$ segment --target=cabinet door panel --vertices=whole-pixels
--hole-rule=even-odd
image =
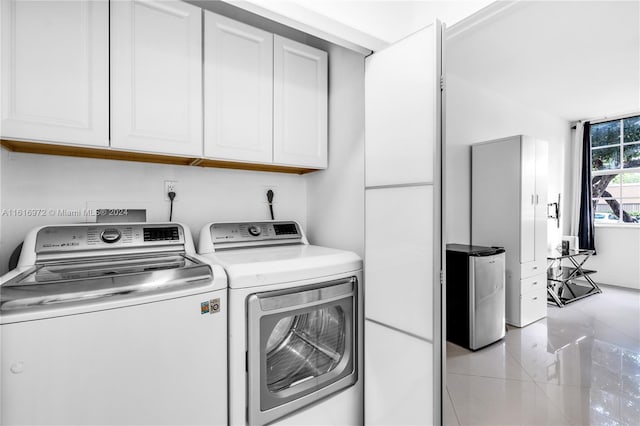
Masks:
[[[520,233],[520,263],[535,261],[535,223],[536,171],[535,141],[527,137],[521,137],[521,154],[520,158],[521,166],[521,184]]]
[[[2,0],[2,137],[106,146],[109,142],[108,125],[109,88],[108,83],[108,1],[102,1],[30,1]]]
[[[520,264],[520,278],[522,279],[532,277],[546,271],[546,257],[542,259]]]
[[[327,115],[328,61],[326,52],[274,35],[274,156],[274,163],[322,168],[327,167]]]
[[[366,181],[367,186],[395,184],[404,184],[418,182],[429,183],[433,182],[435,172],[433,166],[436,155],[436,151],[430,141],[437,137],[439,123],[433,119],[438,113],[439,104],[433,101],[439,96],[440,70],[433,66],[432,62],[439,48],[433,40],[423,40],[417,37],[410,37],[404,40],[403,49],[384,49],[369,57],[366,67],[368,87],[377,87],[377,90],[368,90],[366,94],[366,106],[365,110],[367,126],[366,133],[367,145],[365,160],[367,166]],[[407,63],[406,56],[412,54],[411,63]]]
[[[517,326],[522,327],[547,316],[547,292],[546,287],[542,287],[521,295],[521,314]]]
[[[545,271],[544,273],[540,274],[527,278],[522,279],[520,282],[520,294],[522,295],[529,292],[537,290],[540,288],[546,288],[547,284],[547,276]]]
[[[258,29],[209,12],[205,12],[204,80],[205,100],[205,139],[204,152],[206,156],[225,159],[272,163],[273,68],[273,35]]]
[[[365,424],[378,426],[399,425],[427,425],[434,424],[433,418],[435,414],[430,403],[434,400],[433,388],[434,372],[424,367],[432,365],[436,349],[432,343],[394,330],[367,320],[365,324],[365,378]]]
[[[382,188],[367,189],[365,207],[367,217],[365,231],[366,238],[365,245],[366,258],[365,273],[367,277],[367,291],[365,309],[365,317],[429,340],[433,339],[433,322],[431,306],[433,305],[434,245],[433,186],[416,186],[412,187]],[[404,315],[409,311],[412,315]]]
[[[111,2],[111,38],[111,66],[112,100],[111,110],[112,146],[122,148],[143,151],[190,155],[202,155],[202,118],[201,83],[202,71],[201,56],[201,9],[179,1],[131,0]]]
[[[546,261],[547,249],[547,225],[548,223],[547,216],[548,156],[548,146],[546,141],[539,141],[536,141],[536,176],[535,180],[536,192],[535,219],[535,235],[534,239],[535,261]]]

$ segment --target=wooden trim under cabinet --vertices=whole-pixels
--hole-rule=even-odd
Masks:
[[[317,169],[294,167],[266,164],[247,163],[209,159],[197,157],[185,157],[170,155],[133,152],[108,148],[98,148],[23,141],[0,139],[0,145],[10,151],[22,153],[54,155],[87,158],[167,164],[243,170],[301,174],[317,171]]]

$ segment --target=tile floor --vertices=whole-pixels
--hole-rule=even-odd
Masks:
[[[447,342],[447,394],[445,398],[445,425],[640,425],[640,291],[602,285],[603,293],[580,300],[561,308],[549,305],[547,317],[524,328],[509,327],[506,338],[475,353]]]

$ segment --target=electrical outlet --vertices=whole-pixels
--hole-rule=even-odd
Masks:
[[[164,181],[164,200],[166,201],[170,201],[168,194],[169,192],[173,192],[177,194],[177,187],[178,181],[170,181],[166,180],[168,181]]]
[[[263,201],[263,203],[268,204],[267,195],[268,190],[272,190],[274,195],[273,198],[273,202],[274,206],[277,203],[278,187],[273,185],[263,185],[262,188],[262,192],[261,196]]]

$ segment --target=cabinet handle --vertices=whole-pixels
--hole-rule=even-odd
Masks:
[[[534,270],[537,270],[538,268],[539,267],[535,266],[531,268]]]
[[[538,298],[539,297],[534,297],[533,300],[537,300]]]
[[[535,203],[536,205],[539,204],[539,196],[537,193],[535,197],[536,202]]]
[[[534,286],[538,284],[537,280],[535,283],[534,281],[532,285]]]
[[[536,204],[534,202],[534,194],[532,194],[531,197],[531,203],[532,205]]]

